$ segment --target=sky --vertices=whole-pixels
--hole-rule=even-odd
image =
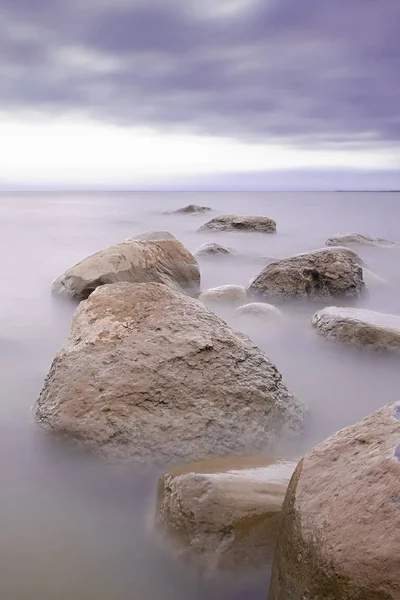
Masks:
[[[165,0],[0,0],[0,189],[111,189],[400,189],[400,0]]]

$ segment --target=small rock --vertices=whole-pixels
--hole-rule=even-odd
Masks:
[[[166,214],[197,214],[207,212],[212,210],[210,207],[197,205],[195,204],[190,204],[186,206],[170,212]]]
[[[228,305],[231,307],[237,307],[247,302],[247,294],[245,286],[235,285],[223,285],[201,292],[198,299],[206,305],[207,307],[212,308],[217,304],[223,304]]]
[[[261,457],[253,459],[231,459],[199,462],[174,469],[160,478],[158,490],[157,524],[162,533],[166,534],[180,556],[209,571],[226,570],[245,571],[263,566],[272,559],[280,518],[281,509],[288,484],[297,464],[286,461],[272,461]]]
[[[336,246],[359,245],[368,246],[391,247],[400,246],[400,244],[381,238],[375,237],[368,235],[356,233],[341,233],[329,238],[326,242],[326,246]]]
[[[200,227],[199,231],[209,230],[224,231],[237,231],[248,232],[271,233],[276,233],[276,222],[272,219],[261,216],[242,216],[231,214],[217,216]]]
[[[362,268],[348,253],[341,250],[342,249],[331,249],[319,250],[297,255],[271,263],[264,268],[258,276],[251,281],[247,289],[249,297],[261,297],[279,300],[302,299],[317,299],[341,297],[356,298],[362,295],[365,291]]]
[[[292,478],[284,502],[268,600],[398,600],[400,596],[400,463],[396,456],[396,449],[400,440],[400,422],[395,416],[396,404],[388,404],[354,426],[343,429],[314,448],[300,461]]]
[[[316,313],[311,320],[310,325],[322,336],[342,343],[379,350],[400,350],[400,316],[387,314],[363,309],[337,307],[333,306],[324,308]]]
[[[233,315],[241,320],[247,320],[254,323],[267,322],[281,318],[283,315],[279,309],[270,304],[258,302],[255,302],[246,304],[235,309]]]
[[[205,256],[234,256],[238,254],[236,251],[231,248],[222,245],[217,243],[205,243],[197,249],[194,253],[194,257]]]
[[[198,291],[200,283],[200,272],[196,260],[188,250],[177,239],[154,241],[127,240],[104,249],[84,259],[69,269],[54,281],[52,287],[53,293],[64,294],[81,300],[86,298],[98,287],[102,285],[120,282],[139,283],[153,282],[162,283],[177,291],[195,295]]]

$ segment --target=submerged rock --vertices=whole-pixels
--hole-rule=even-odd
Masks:
[[[258,302],[252,302],[239,307],[232,314],[240,320],[248,321],[254,323],[270,322],[272,320],[280,319],[283,315],[279,309],[270,304]]]
[[[222,245],[217,243],[205,243],[197,249],[194,253],[194,257],[203,256],[207,256],[211,257],[218,256],[236,256],[238,253],[233,249]]]
[[[368,235],[356,233],[341,233],[329,238],[326,242],[326,246],[336,246],[341,245],[345,246],[350,245],[378,246],[383,247],[394,247],[396,246],[400,248],[400,244],[381,238],[375,237]]]
[[[210,207],[193,204],[190,204],[186,206],[170,212],[166,214],[196,214],[201,213],[208,212],[212,210]]]
[[[120,283],[98,287],[78,308],[73,318],[69,339],[54,360],[42,391],[34,407],[35,416],[41,425],[52,432],[74,438],[99,453],[113,458],[149,463],[196,460],[218,455],[252,453],[272,446],[286,432],[301,430],[304,409],[287,389],[278,370],[262,352],[245,336],[232,330],[197,300],[175,292],[166,286],[154,283],[140,284]]]
[[[242,216],[231,214],[217,216],[200,227],[199,231],[208,230],[227,231],[257,232],[262,233],[276,233],[276,222],[272,219],[261,216]]]
[[[223,304],[228,305],[232,308],[237,307],[243,304],[247,301],[247,294],[245,286],[235,285],[223,285],[209,289],[200,293],[198,299],[209,308],[213,308],[217,304]]]
[[[167,231],[159,230],[151,230],[136,235],[128,239],[130,240],[151,241],[170,240],[175,240],[176,238],[174,235]]]
[[[311,320],[310,325],[322,336],[342,343],[365,347],[380,350],[400,350],[400,316],[382,313],[369,310],[354,308],[345,308],[332,306],[324,308],[316,313]]]
[[[266,457],[252,459],[230,459],[198,462],[174,469],[160,478],[158,489],[157,524],[181,557],[209,571],[224,570],[246,571],[251,568],[265,567],[266,562],[271,561],[279,527],[281,510],[286,490],[297,463],[285,461],[269,461]]]
[[[53,292],[70,296],[80,300],[88,297],[100,285],[120,282],[141,283],[151,282],[162,283],[177,291],[193,294],[198,293],[200,282],[200,272],[196,260],[188,250],[177,239],[153,241],[127,240],[104,249],[82,260],[54,281],[52,288]]]
[[[397,417],[400,405],[391,404],[381,408],[359,423],[340,431],[311,450],[298,465],[287,492],[283,508],[268,600],[398,600],[400,596],[400,564],[398,555],[400,546],[400,462],[396,452],[400,439],[400,421]]]
[[[300,254],[271,263],[264,268],[258,276],[251,281],[248,287],[248,296],[261,297],[278,300],[338,298],[339,297],[356,298],[364,293],[365,287],[362,268],[348,253],[338,249],[326,249]]]

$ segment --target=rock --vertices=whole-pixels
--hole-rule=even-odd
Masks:
[[[284,433],[301,430],[304,409],[287,389],[278,370],[249,338],[231,329],[197,300],[175,292],[166,286],[154,283],[142,284],[119,283],[99,287],[76,309],[68,341],[55,358],[34,409],[35,416],[41,425],[52,432],[79,440],[94,451],[112,458],[148,463],[167,463],[173,460],[181,462],[231,454],[250,454],[274,445]]]
[[[359,423],[340,431],[313,449],[300,462],[290,483],[284,504],[268,600],[398,600],[400,596],[400,564],[399,559],[400,537],[400,445],[400,405],[391,404],[381,408]]]
[[[229,231],[257,232],[262,233],[276,233],[276,222],[272,219],[261,216],[242,216],[231,214],[217,216],[200,227],[199,231],[208,230]]]
[[[223,304],[228,305],[231,307],[237,307],[247,302],[247,294],[245,286],[235,285],[223,285],[209,289],[200,293],[198,299],[209,308],[213,308],[217,304]]]
[[[158,488],[157,516],[156,523],[179,556],[209,571],[224,570],[246,571],[250,568],[265,567],[266,561],[271,561],[279,527],[281,509],[289,482],[297,463],[285,461],[270,462],[266,457],[253,459],[231,459],[198,462],[174,469],[160,478]]]
[[[257,277],[250,282],[247,290],[249,297],[261,297],[278,300],[299,299],[317,299],[346,297],[351,298],[356,298],[362,295],[365,290],[362,268],[347,253],[337,249],[327,249],[323,251],[315,251],[297,255],[277,261],[266,266]]]
[[[162,283],[178,291],[193,294],[199,293],[200,275],[198,264],[190,252],[177,240],[144,241],[136,240],[126,240],[96,253],[86,258],[68,270],[53,282],[53,292],[74,297],[81,300],[87,298],[91,292],[99,286],[106,284],[121,282],[140,283],[153,282]]]
[[[358,264],[361,266],[366,266],[365,263],[359,255],[355,251],[350,249],[345,246],[336,246],[335,248],[327,247],[320,248],[312,251],[314,253],[321,253],[332,252],[332,250],[339,250],[351,258]],[[309,254],[309,252],[304,252],[306,253],[301,253],[295,256],[304,256]]]
[[[195,204],[190,204],[186,206],[170,212],[166,214],[195,214],[207,212],[212,210],[210,207],[197,205]]]
[[[231,248],[222,245],[217,243],[205,243],[197,249],[194,253],[194,257],[205,256],[209,257],[214,256],[233,256],[237,255],[237,252]]]
[[[345,308],[332,306],[324,308],[316,313],[311,320],[310,325],[322,336],[342,343],[379,350],[400,350],[400,316],[382,313],[369,310],[354,308]]]
[[[235,309],[233,316],[240,320],[249,321],[247,322],[256,323],[269,322],[272,320],[280,319],[283,315],[279,309],[270,304],[258,302],[255,302],[246,304]]]
[[[345,246],[350,245],[361,245],[387,247],[391,247],[400,246],[399,244],[385,239],[375,237],[368,235],[356,233],[341,233],[329,238],[326,242],[326,246],[336,246],[341,245]]]
[[[175,240],[176,238],[174,235],[167,231],[150,230],[136,235],[129,239],[128,241],[132,240],[149,241],[171,240]]]

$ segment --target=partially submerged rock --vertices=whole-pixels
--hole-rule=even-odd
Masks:
[[[194,253],[194,257],[219,257],[223,256],[225,257],[234,256],[238,254],[234,249],[227,247],[217,243],[205,243],[197,249]]]
[[[200,282],[200,272],[196,260],[188,250],[177,239],[153,241],[127,240],[104,249],[82,260],[54,281],[52,288],[53,292],[70,296],[81,300],[86,298],[100,285],[120,282],[141,283],[151,282],[162,283],[177,291],[192,294],[198,293]]]
[[[223,285],[213,288],[211,288],[205,291],[201,292],[198,298],[201,302],[210,308],[213,308],[217,304],[225,304],[232,308],[237,307],[247,302],[247,294],[245,286],[235,285]]]
[[[400,596],[400,445],[400,405],[389,404],[355,425],[340,431],[311,450],[298,465],[288,489],[284,504],[268,600],[398,600]]]
[[[247,454],[271,447],[284,433],[301,430],[304,409],[287,389],[278,370],[262,352],[245,336],[232,330],[197,300],[177,293],[162,284],[119,284],[100,286],[76,309],[68,341],[55,358],[34,409],[35,416],[41,425],[52,432],[76,439],[96,452],[113,458],[148,463],[197,460],[217,455]]]
[[[173,211],[172,211],[167,214],[197,214],[211,211],[212,209],[210,207],[193,204],[188,205]]]
[[[321,336],[343,343],[379,350],[400,351],[400,316],[382,313],[369,310],[354,308],[348,308],[332,306],[324,308],[316,313],[311,320],[311,325]]]
[[[215,217],[211,220],[200,227],[199,231],[208,230],[227,231],[257,232],[262,233],[276,233],[276,222],[272,219],[261,216],[243,216],[232,214],[223,214]]]
[[[174,469],[160,478],[158,487],[157,524],[181,557],[209,571],[226,570],[244,571],[253,568],[265,567],[266,562],[271,561],[279,527],[281,510],[287,487],[297,463],[285,461],[273,461],[260,457],[253,459],[230,459],[198,462]]]
[[[278,300],[339,298],[341,297],[356,298],[362,295],[365,290],[362,268],[357,263],[348,253],[338,249],[327,249],[323,251],[319,250],[297,255],[271,263],[264,268],[259,275],[252,280],[248,287],[248,297],[261,297]]]
[[[335,246],[360,245],[369,246],[392,247],[398,246],[400,249],[400,244],[381,238],[375,237],[368,235],[356,233],[340,233],[327,239],[326,244],[328,246]]]
[[[384,279],[375,273],[371,271],[368,269],[364,268],[363,271],[363,277],[365,284],[368,289],[383,287],[385,287],[389,285],[389,283]]]
[[[176,238],[174,235],[167,231],[159,230],[151,230],[136,235],[128,239],[130,240],[151,241],[170,240],[175,240]]]
[[[252,302],[236,308],[233,314],[237,319],[251,322],[256,324],[273,320],[279,319],[283,316],[281,311],[276,307],[270,304],[259,302]]]

